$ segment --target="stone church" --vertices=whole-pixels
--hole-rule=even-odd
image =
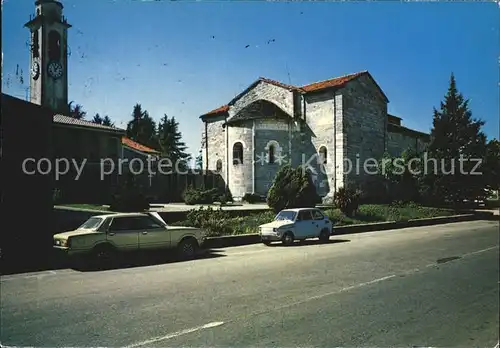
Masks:
[[[387,113],[388,98],[367,70],[302,86],[293,86],[265,78],[259,78],[227,104],[200,116],[205,125],[202,140],[203,165],[205,170],[217,171],[225,180],[235,199],[241,198],[247,193],[266,195],[280,166],[287,164],[292,166],[307,165],[312,175],[319,195],[327,198],[346,183],[356,183],[367,193],[376,186],[374,162],[380,160],[386,151],[396,156],[409,148],[422,152],[430,136],[403,126],[399,117]]]

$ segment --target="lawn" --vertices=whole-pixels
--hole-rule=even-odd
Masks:
[[[327,209],[323,210],[328,217],[333,221],[335,226],[339,226],[394,221],[406,221],[411,219],[428,218],[455,215],[454,211],[450,209],[446,209],[426,207],[413,204],[406,205],[362,205],[355,216],[351,217],[347,217],[338,209]],[[175,225],[193,226],[204,228],[210,236],[248,234],[257,233],[259,225],[272,221],[274,217],[273,212],[267,212],[257,213],[242,217],[231,217],[227,211],[222,211],[210,209],[204,209],[200,210],[192,210],[188,215],[188,219],[174,224]]]

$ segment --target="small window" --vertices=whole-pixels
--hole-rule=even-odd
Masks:
[[[313,220],[310,210],[304,210],[299,212],[298,219],[296,220],[304,221],[309,220]]]
[[[313,213],[313,216],[314,220],[322,220],[324,219],[324,215],[318,210],[315,210],[311,213]]]
[[[322,146],[319,151],[319,163],[325,165],[327,164],[327,150],[325,146]]]
[[[233,149],[233,165],[236,165],[243,164],[243,146],[241,142],[238,142],[234,144]]]
[[[130,217],[117,217],[119,218],[114,218],[110,226],[109,230],[115,232],[125,231],[130,230],[134,230],[134,218]]]
[[[270,144],[268,152],[269,160],[269,164],[274,164],[275,162],[275,146]]]
[[[56,31],[51,31],[49,34],[48,38],[49,44],[49,59],[52,60],[58,61],[60,60],[61,52],[61,39],[60,34]]]
[[[216,170],[217,172],[221,172],[222,170],[222,160],[218,159],[220,160],[217,160],[216,165]]]
[[[135,218],[134,225],[135,223],[135,229],[146,229],[144,230],[163,228],[161,225],[152,219],[148,217],[144,216],[145,217],[139,217]]]

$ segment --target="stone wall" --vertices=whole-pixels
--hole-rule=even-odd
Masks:
[[[419,152],[425,151],[428,143],[428,139],[424,136],[420,135],[417,133],[412,134],[409,132],[404,133],[399,131],[388,131],[387,135],[388,139],[387,149],[388,153],[392,156],[400,156],[405,150],[410,149],[414,151]]]
[[[314,164],[313,168],[317,171],[314,176],[316,184],[317,191],[320,196],[325,196],[332,193],[336,184],[335,180],[336,174],[336,164],[342,161],[342,136],[341,138],[342,127],[337,127],[336,119],[342,116],[342,107],[341,96],[335,96],[334,90],[320,93],[306,96],[304,101],[305,103],[305,120],[307,123],[307,129],[310,133],[307,140],[302,142],[303,150],[310,164]],[[319,152],[322,147],[326,148],[326,164],[320,163]],[[341,182],[342,175],[337,177]],[[313,155],[316,158],[312,159]]]
[[[343,112],[343,121],[345,148],[345,164],[344,173],[346,173],[346,180],[361,186],[365,190],[371,189],[378,180],[376,173],[376,161],[382,158],[385,151],[386,143],[387,111],[387,101],[375,84],[368,76],[363,76],[351,82],[339,92],[343,94],[344,99]]]
[[[227,171],[226,160],[226,135],[225,130],[222,126],[225,121],[225,116],[213,116],[207,119],[207,134],[206,143],[203,143],[202,150],[203,166],[203,170],[207,170],[207,159],[208,161],[208,170],[216,171],[217,160],[222,160],[222,169],[220,174],[225,180]],[[205,149],[207,145],[209,149]],[[208,160],[207,157],[207,152],[208,154]]]
[[[229,180],[228,185],[234,199],[238,200],[243,197],[245,193],[253,191],[253,182],[252,178],[253,172],[253,165],[254,155],[252,146],[253,136],[253,121],[246,121],[228,128],[229,160]],[[243,147],[243,163],[235,165],[233,163],[233,146],[238,142],[242,143]]]
[[[242,109],[248,105],[258,100],[265,100],[274,104],[290,115],[294,115],[294,101],[292,92],[284,88],[280,87],[261,81],[244,95],[239,99],[235,101],[234,105],[231,106],[229,112],[230,117],[235,115]]]

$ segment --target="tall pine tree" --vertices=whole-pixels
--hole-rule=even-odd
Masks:
[[[486,181],[488,189],[496,191],[500,190],[500,141],[496,139],[493,139],[488,142],[487,147],[487,151],[485,163],[485,167]]]
[[[441,103],[439,111],[434,108],[433,128],[431,132],[431,139],[427,154],[428,159],[437,159],[437,167],[428,160],[428,166],[423,180],[428,197],[435,201],[446,201],[456,203],[462,203],[464,199],[472,199],[484,193],[485,184],[483,175],[473,175],[482,172],[481,166],[475,169],[477,160],[484,161],[486,150],[486,135],[481,131],[484,121],[472,118],[472,114],[468,107],[469,101],[464,99],[463,95],[457,90],[455,78],[452,73],[447,94]],[[459,160],[463,157],[462,170]]]
[[[132,114],[132,120],[127,124],[127,128],[126,132],[128,137],[133,140],[141,144],[157,150],[159,149],[157,134],[156,124],[149,114],[146,110],[142,110],[142,106],[139,104],[135,104]]]
[[[110,127],[114,127],[114,124],[108,116],[106,115],[102,120],[102,125],[108,126]]]
[[[187,147],[182,140],[182,135],[178,128],[178,124],[174,117],[170,118],[165,114],[159,123],[158,130],[158,138],[160,147],[160,151],[163,157],[169,158],[174,166],[178,163],[176,168],[183,170],[188,167],[188,163],[191,159],[191,156],[186,151]]]
[[[99,124],[103,124],[103,118],[98,114],[100,113],[96,113],[93,119],[92,120],[93,123]]]

